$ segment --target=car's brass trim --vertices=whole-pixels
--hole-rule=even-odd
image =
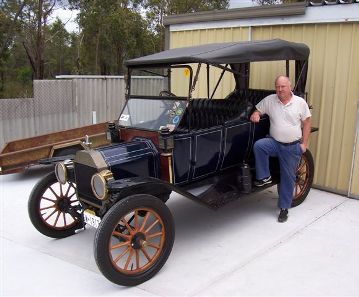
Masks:
[[[108,168],[108,167],[105,161],[100,152],[93,150],[87,150],[85,151],[78,151],[75,157],[75,162],[78,163],[92,167],[94,167],[98,169],[98,171],[101,171]]]
[[[108,191],[107,182],[112,179],[113,179],[113,175],[111,171],[109,170],[104,170],[99,173],[94,174],[91,179],[91,185],[92,191],[96,198],[100,200],[106,200],[108,197]],[[98,195],[94,185],[94,180],[97,176],[100,180],[102,184],[103,188],[103,194],[102,196]]]
[[[65,185],[68,179],[68,175],[66,166],[64,162],[59,162],[55,164],[55,172],[56,178],[59,183],[63,185]],[[60,178],[58,174],[58,168],[61,168],[63,172],[64,178],[64,180],[60,180]]]
[[[168,158],[168,163],[169,177],[169,181],[172,185],[173,183],[173,181],[172,168],[173,170],[172,165],[172,158],[170,155]]]

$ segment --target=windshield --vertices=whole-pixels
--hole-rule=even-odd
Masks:
[[[186,65],[173,65],[162,68],[147,68],[133,69],[131,70],[130,81],[130,96],[142,97],[155,96],[172,96],[181,97],[181,99],[187,98],[189,94],[191,79],[191,75],[190,66]]]
[[[127,127],[132,127],[159,131],[163,127],[168,127],[171,132],[176,128],[180,121],[186,108],[187,101],[183,100],[157,99],[139,98],[130,98],[127,102],[119,119],[119,125]]]

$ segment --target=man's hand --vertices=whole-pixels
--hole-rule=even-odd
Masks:
[[[302,121],[302,142],[300,145],[303,154],[307,150],[309,137],[310,136],[311,128],[311,117],[309,117]]]
[[[307,149],[307,145],[303,143],[300,143],[300,146],[302,153],[305,153]]]
[[[255,123],[258,123],[260,120],[261,113],[257,110],[253,112],[250,118],[251,121]]]

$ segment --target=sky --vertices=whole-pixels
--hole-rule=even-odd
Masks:
[[[69,10],[66,10],[62,8],[56,8],[54,11],[53,16],[53,20],[57,19],[56,18],[56,17],[60,18],[65,25],[66,30],[70,32],[78,31],[78,27],[75,21],[78,11],[74,10],[73,11]]]
[[[78,27],[75,21],[78,11],[74,10],[75,11],[67,10],[64,9],[60,7],[54,10],[53,19],[54,20],[58,17],[63,21],[61,22],[65,23],[65,28],[70,32],[78,31]],[[229,8],[237,8],[242,7],[253,6],[255,5],[252,0],[230,0],[230,3]]]

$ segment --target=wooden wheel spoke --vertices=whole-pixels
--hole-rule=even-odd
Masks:
[[[306,165],[307,164],[303,161],[304,162],[301,162],[299,166],[297,171],[299,171],[303,170],[303,169]]]
[[[151,260],[151,258],[146,251],[142,248],[141,249],[142,253],[144,254],[148,261],[149,263]]]
[[[64,211],[63,213],[64,225],[66,226],[67,225],[66,220],[66,216]]]
[[[304,171],[300,176],[305,180],[309,178],[309,173],[306,171]]]
[[[297,175],[298,177],[299,178],[303,180],[303,175],[305,180],[307,173],[308,172],[303,171],[305,172],[301,172]]]
[[[60,198],[57,194],[52,188],[51,186],[48,187],[54,195],[58,198]]]
[[[71,188],[68,184],[68,186],[66,192],[64,196],[67,197]],[[70,198],[70,197],[69,196],[69,198]]]
[[[126,271],[128,268],[128,266],[133,256],[134,252],[133,248],[132,250],[131,248],[129,255],[125,264],[124,270],[125,269]]]
[[[46,219],[43,220],[47,221],[55,212],[57,212],[56,208]]]
[[[121,223],[122,221],[130,233],[131,235],[133,233],[133,229],[131,227],[128,223],[126,219],[124,218],[122,218],[121,221]]]
[[[69,214],[74,221],[78,220],[75,218],[77,217],[75,217],[70,213],[66,213]]]
[[[151,235],[146,235],[147,240],[148,239],[163,235],[163,232],[156,232],[158,233],[149,234]]]
[[[111,251],[112,250],[125,246],[129,246],[130,245],[130,241],[127,241],[122,243],[116,244],[110,247]]]
[[[114,261],[116,264],[130,249],[130,247],[129,247],[118,256],[116,258]]]
[[[145,216],[141,226],[139,230],[141,233],[145,227],[146,224],[150,214],[148,211]]]
[[[157,218],[146,230],[144,233],[147,234],[159,221]]]
[[[112,235],[113,235],[124,238],[124,239],[128,240],[132,237],[130,235],[126,235],[117,231],[113,231]]]
[[[303,186],[299,184],[297,184],[295,188],[295,197],[297,197],[302,193],[304,186]]]
[[[56,218],[53,226],[55,226],[56,227],[58,220],[61,214],[61,212],[59,211]]]
[[[147,246],[154,248],[158,250],[160,249],[160,246],[156,245],[152,243],[147,242]]]
[[[138,210],[135,210],[134,215],[134,229],[137,230],[138,228]]]
[[[52,205],[47,207],[41,208],[40,207],[40,211],[52,208],[55,208],[55,204]]]
[[[298,186],[301,186],[302,184],[302,187],[305,183],[306,182],[305,179],[299,179],[297,183]]]
[[[136,257],[135,255],[136,259],[136,269],[139,269],[140,267],[140,258],[139,251],[140,250],[136,249]]]
[[[51,202],[56,203],[57,200],[55,200],[42,196],[41,199],[46,200]]]
[[[70,200],[76,193],[75,191],[74,193],[69,196],[68,199]],[[77,200],[76,198],[75,202]]]

